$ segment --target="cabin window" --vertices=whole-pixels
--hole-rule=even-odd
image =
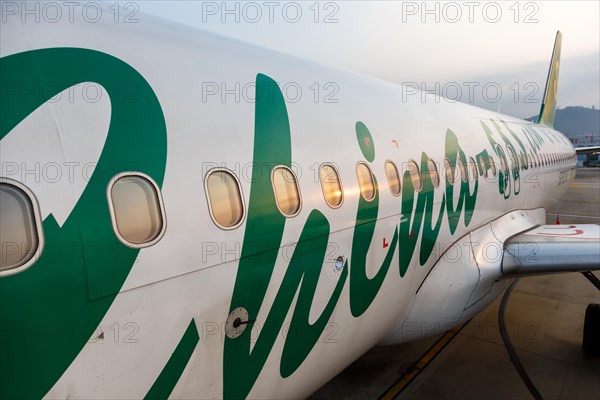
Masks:
[[[501,171],[507,174],[509,173],[509,169],[508,164],[505,153],[498,143],[495,147],[497,153],[499,157]]]
[[[122,175],[114,179],[109,186],[108,194],[114,231],[121,241],[129,247],[147,247],[157,242],[164,232],[165,225],[164,220],[164,211],[158,187],[148,176],[138,173],[131,173],[124,176]]]
[[[531,151],[529,154],[529,168],[533,168],[534,166],[534,161],[533,154]]]
[[[486,179],[488,176],[488,171],[486,165],[486,163],[483,157],[480,157],[479,160],[480,167],[483,173],[483,175]]]
[[[421,190],[423,185],[422,182],[421,175],[418,164],[413,160],[408,161],[408,170],[410,174],[412,183],[414,188],[417,192]]]
[[[365,200],[370,201],[374,199],[375,195],[375,188],[374,183],[373,176],[369,167],[364,163],[358,163],[356,167],[356,172],[361,194]]]
[[[330,207],[335,208],[339,207],[342,203],[343,199],[343,193],[338,174],[334,167],[328,164],[323,164],[320,168],[320,178],[323,194],[327,203]]]
[[[224,229],[229,229],[237,227],[242,221],[244,214],[244,207],[239,183],[233,174],[224,170],[216,170],[209,173],[205,182],[205,186],[210,214],[215,224]]]
[[[517,153],[517,167],[522,170],[528,169],[527,168],[527,164],[526,162],[527,158],[526,154],[522,153]]]
[[[493,158],[490,155],[489,159],[490,165],[490,169],[493,177],[496,177],[497,173],[496,163],[495,163]]]
[[[41,248],[41,237],[42,233],[37,205],[33,203],[31,196],[16,185],[4,181],[0,183],[0,239],[1,243],[0,260],[0,273],[14,270],[27,264]]]
[[[500,158],[501,170],[506,173],[510,172],[509,171],[508,164],[506,158],[504,154],[501,154],[499,158]]]
[[[471,157],[469,160],[469,168],[470,170],[471,178],[473,181],[477,180],[478,176],[477,165],[474,159]]]
[[[518,160],[516,156],[516,154],[512,146],[508,145],[507,144],[507,148],[511,163],[511,169],[513,169],[514,170],[519,168]]]
[[[459,169],[460,173],[461,180],[464,182],[467,182],[468,178],[465,164],[462,158],[458,157],[457,160],[457,165]]]
[[[272,183],[276,199],[277,206],[282,214],[287,217],[292,217],[298,214],[300,210],[300,195],[296,178],[292,170],[287,167],[280,166],[274,169],[272,175]]]
[[[388,160],[385,164],[385,170],[389,188],[392,194],[396,196],[400,195],[401,191],[401,185],[399,176],[398,171],[396,166],[393,162]]]
[[[436,163],[432,159],[428,159],[428,169],[429,173],[432,183],[435,188],[439,187],[440,181],[440,180]]]
[[[450,184],[454,184],[455,180],[454,173],[454,171],[450,162],[448,158],[444,158],[444,169],[446,177],[447,182]]]

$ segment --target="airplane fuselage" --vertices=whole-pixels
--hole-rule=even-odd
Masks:
[[[494,223],[508,217],[521,221],[501,234],[507,237],[545,223],[545,209],[556,203],[574,177],[574,148],[562,134],[550,128],[427,94],[408,96],[401,86],[325,67],[199,31],[149,20],[133,25],[26,23],[10,17],[2,26],[1,44],[2,86],[2,177],[28,188],[39,208],[44,241],[37,255],[19,271],[4,271],[0,283],[2,327],[2,397],[97,398],[172,397],[305,397],[377,343],[400,343],[439,333],[471,317],[495,299],[507,283],[493,277],[482,290],[478,265],[464,274],[454,292],[437,303],[418,296],[437,265],[467,265],[477,249],[485,249],[490,265],[499,265],[503,251],[487,240],[474,245],[473,232],[496,233]],[[119,177],[141,173],[159,187],[163,226],[150,245],[126,243],[119,233],[110,190]],[[221,225],[210,204],[208,177],[218,170],[236,178],[242,207],[240,219],[229,226]],[[296,183],[298,204],[287,211],[274,193],[273,176],[282,167]],[[335,170],[341,189],[335,204],[329,205],[323,191],[322,165]],[[425,311],[438,307],[453,311],[453,317],[434,326]],[[371,171],[372,185],[356,177],[366,166]],[[399,187],[390,178],[387,161],[397,168]]]

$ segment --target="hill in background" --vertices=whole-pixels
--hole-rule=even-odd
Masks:
[[[593,108],[587,108],[579,106],[574,106],[561,109],[557,109],[555,119],[555,129],[565,134],[572,141],[576,140],[578,144],[600,141],[600,110]],[[528,118],[528,120],[537,121],[538,116]]]

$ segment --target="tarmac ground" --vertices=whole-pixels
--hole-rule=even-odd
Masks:
[[[458,331],[401,345],[374,347],[311,396],[310,400],[325,399],[531,399],[532,397],[509,358],[498,327],[498,313],[501,297]],[[581,344],[585,311],[588,303],[600,303],[600,292],[580,273],[560,274],[521,278],[508,300],[505,319],[510,339],[525,370],[544,399],[600,399],[600,357],[592,357],[582,352]],[[554,224],[558,213],[562,224],[600,223],[600,168],[579,168],[568,192],[557,206],[547,211],[547,224]]]

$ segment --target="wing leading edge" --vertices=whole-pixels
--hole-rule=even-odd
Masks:
[[[506,241],[502,266],[502,272],[504,276],[519,276],[566,272],[578,272],[600,270],[600,225],[588,224],[572,225],[544,225],[517,235]]]

